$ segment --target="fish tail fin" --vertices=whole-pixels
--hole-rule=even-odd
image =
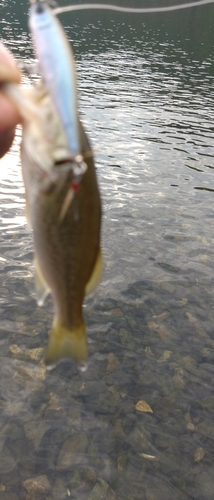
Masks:
[[[45,356],[45,361],[46,365],[52,365],[56,363],[62,358],[71,358],[75,360],[75,361],[83,372],[86,367],[86,363],[88,354],[87,350],[86,329],[84,322],[83,322],[77,327],[72,330],[70,330],[62,326],[56,321],[54,324],[52,329],[49,333],[49,340]]]

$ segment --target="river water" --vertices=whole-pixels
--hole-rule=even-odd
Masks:
[[[212,500],[214,488],[214,397],[213,392],[214,370],[214,303],[213,198],[214,194],[213,163],[214,132],[213,125],[214,100],[213,81],[213,39],[212,30],[213,5],[167,15],[131,16],[100,12],[67,14],[61,18],[76,55],[81,116],[95,151],[97,170],[103,205],[102,244],[104,259],[103,279],[96,293],[85,302],[84,311],[88,328],[89,368],[85,374],[79,373],[73,363],[63,362],[47,374],[42,360],[53,315],[52,299],[48,297],[42,309],[37,307],[34,293],[32,236],[25,219],[24,194],[19,157],[20,129],[10,153],[0,161],[0,314],[0,450],[0,500],[63,500],[67,498],[87,500]],[[17,57],[25,61],[32,60],[33,54],[27,28],[27,5],[10,0],[1,2],[1,32],[3,39]]]

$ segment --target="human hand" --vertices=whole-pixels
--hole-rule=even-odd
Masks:
[[[8,151],[12,144],[14,138],[15,130],[16,125],[20,122],[20,117],[17,110],[0,90],[0,158]],[[0,41],[0,83],[5,82],[20,83],[21,75],[17,67],[12,55]]]

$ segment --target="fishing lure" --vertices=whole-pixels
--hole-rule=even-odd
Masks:
[[[39,63],[40,71],[46,87],[50,95],[57,110],[65,130],[69,148],[74,158],[81,153],[79,131],[79,123],[77,101],[77,85],[76,78],[75,63],[72,49],[60,23],[47,4],[44,0],[35,0],[30,7],[29,18],[29,27],[32,35],[36,53]]]
[[[73,179],[63,204],[59,221],[63,219],[76,193],[79,190],[81,179],[87,168],[86,164],[81,153],[79,120],[77,98],[77,86],[74,55],[70,44],[60,23],[47,4],[45,0],[31,0],[31,4],[29,15],[29,26],[33,40],[42,78],[56,108],[63,126],[71,154],[71,168],[73,172]]]

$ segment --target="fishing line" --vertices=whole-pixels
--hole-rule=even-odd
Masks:
[[[119,12],[132,13],[148,13],[163,12],[174,11],[193,7],[197,7],[203,5],[209,4],[214,2],[214,0],[196,0],[191,2],[175,5],[170,6],[146,7],[139,8],[125,7],[115,5],[107,4],[94,4],[94,3],[74,5],[59,7],[53,9],[53,13],[57,15],[66,12],[73,11],[94,9],[105,10],[110,10]]]

